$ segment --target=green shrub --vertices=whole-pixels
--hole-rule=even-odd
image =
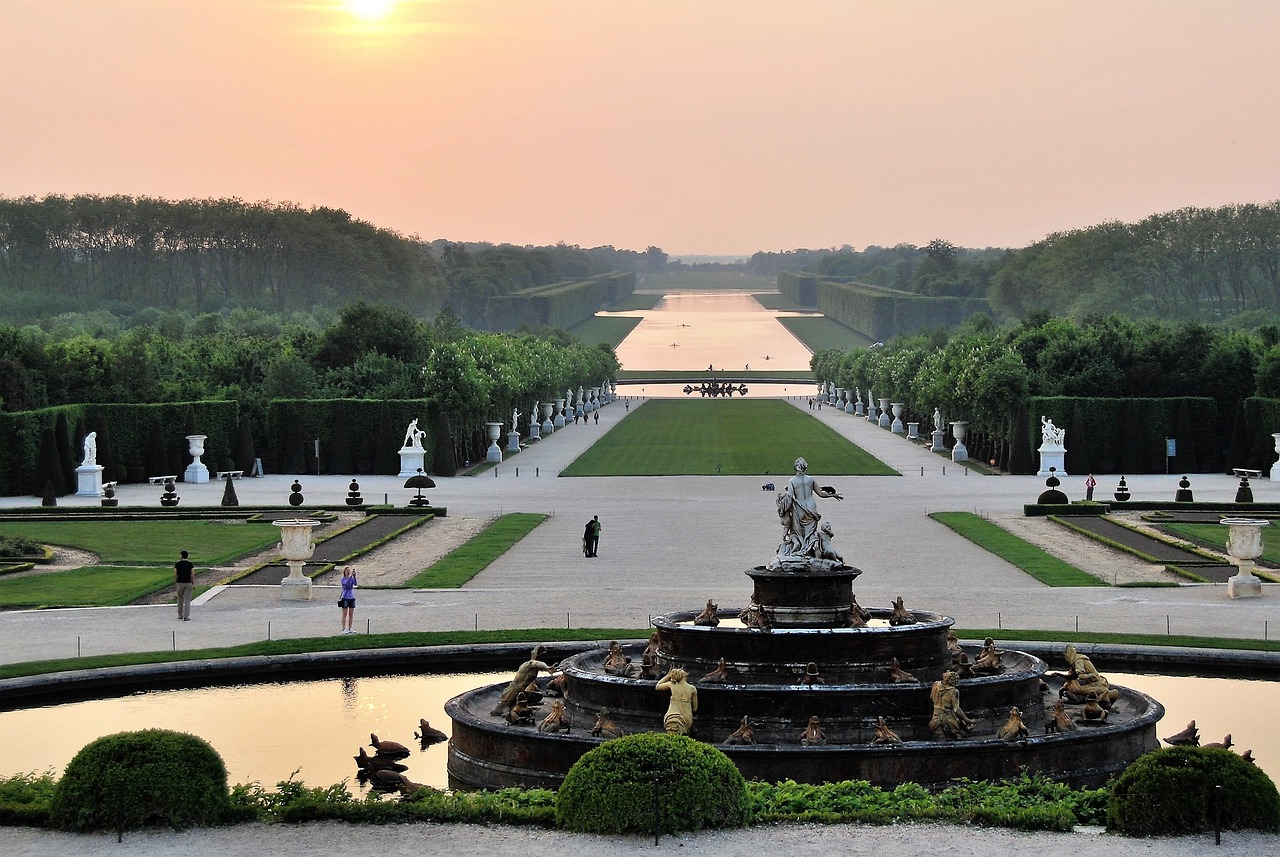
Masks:
[[[57,827],[69,830],[123,830],[164,822],[175,828],[218,824],[230,818],[226,768],[221,757],[204,739],[170,730],[151,729],[111,735],[93,741],[75,754],[56,788],[50,808],[51,821]]]
[[[39,775],[32,773],[16,775],[0,779],[0,825],[13,826],[47,826],[50,802],[56,785],[51,772]]]
[[[1107,808],[1107,825],[1114,831],[1133,836],[1172,835],[1207,831],[1214,826],[1215,787],[1220,786],[1221,825],[1225,829],[1253,828],[1266,832],[1280,831],[1280,797],[1274,784],[1264,772],[1230,751],[1216,748],[1194,748],[1170,747],[1148,753],[1131,764],[1112,786]]]
[[[0,535],[0,557],[17,557],[21,558],[32,557],[44,557],[44,547],[39,543],[24,537],[9,537]]]
[[[583,755],[569,770],[556,798],[556,819],[558,826],[579,832],[626,833],[672,832],[744,825],[750,820],[745,780],[730,759],[717,749],[684,736],[644,733],[611,740]]]

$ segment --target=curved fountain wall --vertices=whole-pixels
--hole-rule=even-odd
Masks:
[[[853,611],[851,583],[858,569],[844,569],[832,574],[769,572],[759,568],[747,572],[756,583],[753,601],[774,625],[770,630],[748,629],[736,621],[737,611],[719,611],[719,627],[693,625],[694,612],[659,615],[652,622],[658,638],[658,675],[677,665],[687,671],[699,694],[692,737],[718,745],[749,778],[811,782],[862,780],[889,787],[908,781],[937,787],[960,778],[996,779],[1037,772],[1078,785],[1100,785],[1138,756],[1159,746],[1154,729],[1164,710],[1152,697],[1122,688],[1104,725],[1081,725],[1075,732],[1045,733],[1060,682],[1039,658],[1017,651],[1004,652],[1002,673],[960,680],[960,705],[975,723],[970,737],[955,741],[937,739],[927,726],[932,715],[931,687],[953,663],[945,640],[954,620],[939,614],[913,610],[914,624],[889,626],[889,610],[873,609],[867,627],[844,627]],[[559,665],[569,683],[564,703],[574,726],[570,734],[546,734],[490,714],[506,685],[494,685],[454,697],[445,707],[454,724],[449,759],[449,777],[461,787],[558,786],[574,760],[601,742],[588,733],[603,708],[625,732],[661,731],[669,696],[655,690],[655,680],[605,674],[605,649],[570,656]],[[1031,735],[1012,742],[995,737],[1015,705]],[[828,742],[821,746],[802,746],[798,738],[812,715],[820,717]],[[745,715],[754,726],[755,745],[723,746]],[[871,744],[880,716],[902,738],[902,744]],[[732,671],[724,683],[700,683],[723,657]],[[893,659],[918,682],[893,682],[889,670]],[[807,664],[813,662],[824,683],[808,685],[801,681]],[[623,652],[638,665],[644,646],[631,643]]]

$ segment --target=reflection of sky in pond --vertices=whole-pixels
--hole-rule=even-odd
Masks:
[[[642,321],[615,350],[623,368],[630,371],[675,370],[704,371],[709,366],[726,370],[740,370],[749,365],[752,370],[791,370],[808,371],[811,352],[776,320],[776,316],[808,316],[814,313],[772,311],[764,309],[748,292],[715,292],[711,293],[674,293],[666,295],[653,310],[599,314],[605,316],[643,317]]]
[[[464,691],[508,680],[511,673],[495,674],[357,678],[143,693],[119,698],[0,713],[0,776],[51,769],[59,776],[68,761],[84,744],[103,735],[140,728],[167,728],[192,733],[209,741],[225,758],[231,783],[257,781],[270,788],[298,769],[297,778],[316,788],[348,780],[356,793],[354,756],[362,745],[368,753],[369,732],[410,747],[407,775],[418,782],[443,788],[447,784],[445,743],[422,750],[412,736],[421,717],[448,734],[452,726],[441,710],[448,699]],[[1145,692],[1163,703],[1168,713],[1156,728],[1158,737],[1180,732],[1191,718],[1197,720],[1202,742],[1220,741],[1230,731],[1239,753],[1251,747],[1260,767],[1274,778],[1280,778],[1280,740],[1272,722],[1277,688],[1276,682],[1105,673],[1113,683]],[[723,627],[736,621],[722,620]]]

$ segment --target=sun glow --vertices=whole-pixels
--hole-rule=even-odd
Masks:
[[[390,16],[394,9],[396,0],[345,0],[346,9],[354,16],[364,21],[374,22],[383,20]]]

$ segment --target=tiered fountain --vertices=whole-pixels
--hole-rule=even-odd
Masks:
[[[979,664],[982,652],[970,646],[962,658],[947,642],[953,619],[933,612],[907,610],[898,599],[894,610],[860,608],[852,590],[860,570],[844,564],[821,525],[815,498],[840,496],[814,483],[802,458],[793,477],[777,498],[785,535],[776,558],[746,572],[755,585],[750,605],[744,611],[708,609],[657,616],[649,647],[638,644],[572,655],[561,662],[564,714],[573,730],[547,733],[536,725],[549,708],[507,717],[516,696],[499,684],[455,696],[445,707],[454,724],[448,766],[451,780],[460,787],[556,787],[575,760],[606,738],[592,735],[592,726],[607,720],[626,733],[664,730],[683,731],[672,697],[656,685],[673,669],[685,670],[698,695],[689,735],[717,746],[749,724],[754,743],[731,742],[722,748],[747,777],[770,781],[789,779],[805,782],[864,780],[886,787],[909,781],[937,787],[960,778],[999,779],[1030,771],[1081,785],[1100,785],[1140,755],[1158,746],[1154,728],[1164,712],[1158,701],[1121,687],[1107,710],[1075,693],[1065,695],[1081,704],[1053,710],[1066,677],[1050,674],[1044,660],[1022,652],[1003,650],[994,673],[962,678],[954,685],[971,728],[962,736],[949,735],[938,715],[959,660]],[[543,666],[535,654],[516,677],[523,687]],[[823,734],[821,744],[802,734],[815,719]],[[1008,729],[1012,708],[1018,708],[1023,729]],[[541,694],[553,691],[545,677],[536,688]],[[1066,689],[1079,691],[1084,674]],[[1082,674],[1092,666],[1081,658]]]

